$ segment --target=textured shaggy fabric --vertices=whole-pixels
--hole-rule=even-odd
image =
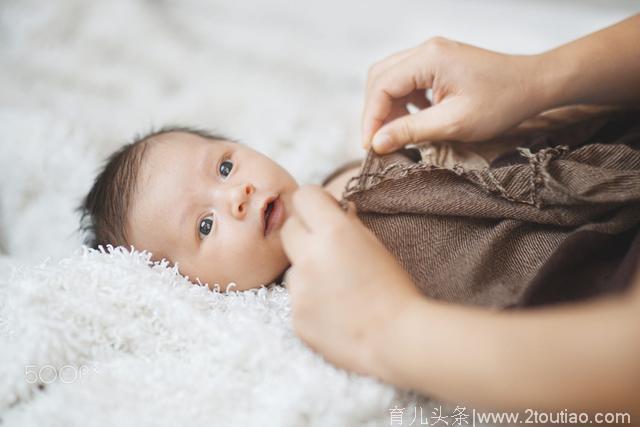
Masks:
[[[291,332],[287,292],[278,286],[243,292],[218,293],[191,284],[174,269],[160,263],[150,264],[149,253],[118,249],[105,253],[87,249],[56,262],[46,261],[39,266],[17,266],[0,279],[0,416],[3,425],[47,425],[51,426],[88,425],[167,425],[291,426],[312,425],[339,426],[384,425],[389,421],[389,409],[397,405],[405,409],[417,404],[426,411],[430,406],[410,393],[400,392],[371,378],[350,374],[329,364],[307,347]]]

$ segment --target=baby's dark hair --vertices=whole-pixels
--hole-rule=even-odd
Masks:
[[[151,142],[156,138],[165,134],[177,132],[193,134],[211,140],[231,140],[227,137],[197,128],[181,126],[167,126],[160,129],[150,131],[145,134],[134,137],[133,141],[124,145],[107,158],[101,170],[96,177],[92,187],[75,211],[80,214],[80,224],[78,229],[83,235],[84,244],[94,249],[105,248],[109,243],[113,246],[129,246],[130,242],[126,232],[126,227],[130,206],[136,189],[140,167],[146,150]]]

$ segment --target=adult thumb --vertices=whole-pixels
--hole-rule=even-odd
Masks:
[[[373,139],[372,145],[374,150],[379,154],[383,154],[395,151],[408,144],[426,141],[436,141],[455,137],[454,127],[449,124],[455,122],[454,109],[450,103],[443,103],[430,107],[426,108],[416,113],[403,116],[396,119],[386,124],[378,130]]]

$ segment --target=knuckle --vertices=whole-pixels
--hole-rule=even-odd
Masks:
[[[369,84],[370,91],[373,92],[377,92],[381,90],[381,76],[382,75],[378,74],[376,75],[371,77]]]
[[[374,71],[370,72],[368,79],[368,84],[370,92],[380,92],[384,90],[387,83],[390,77],[391,77],[389,71],[392,68],[388,67],[382,62],[374,66],[376,67]]]
[[[424,44],[424,48],[434,53],[438,53],[444,51],[450,45],[450,41],[446,38],[440,36],[436,36],[428,39]]]
[[[384,62],[382,59],[381,61],[377,61],[372,64],[369,68],[368,73],[369,71],[369,75],[372,75],[377,73],[381,67],[383,62]]]
[[[369,83],[373,82],[378,74],[379,74],[381,69],[382,69],[383,65],[382,65],[384,61],[377,61],[369,67],[368,72],[368,77],[367,79]]]

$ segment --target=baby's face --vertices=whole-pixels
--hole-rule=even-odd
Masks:
[[[290,210],[292,193],[298,186],[291,175],[268,157],[244,145],[222,140],[213,141],[196,135],[180,132],[172,132],[161,136],[147,147],[138,178],[138,187],[131,206],[127,231],[132,245],[137,249],[152,252],[154,260],[166,259],[178,264],[180,272],[194,282],[198,279],[212,287],[218,284],[223,292],[229,283],[236,282],[235,290],[242,290],[268,284],[278,278],[290,264],[282,248],[280,229]],[[277,196],[279,207],[271,211],[269,222],[272,226],[265,235],[263,211],[267,202]],[[281,220],[274,224],[278,209],[283,207]]]

